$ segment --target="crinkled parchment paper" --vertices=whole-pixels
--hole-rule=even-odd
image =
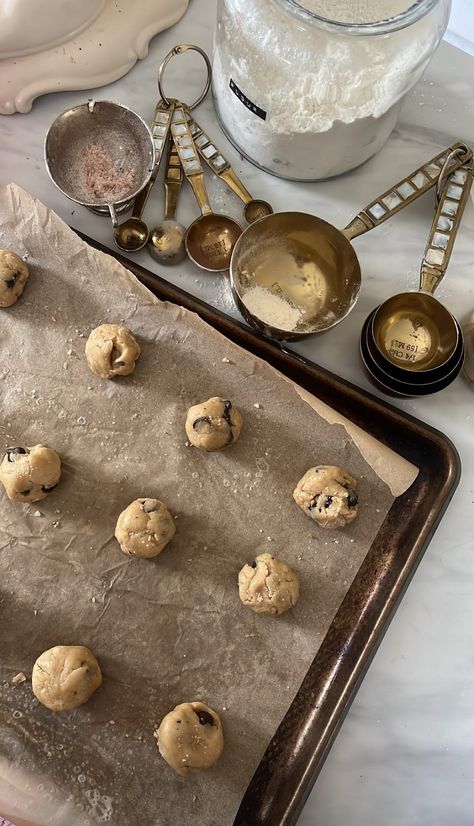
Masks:
[[[63,481],[49,498],[31,506],[14,504],[0,491],[0,670],[0,813],[42,826],[109,823],[119,826],[229,826],[267,744],[291,702],[332,619],[392,503],[392,492],[366,462],[344,426],[323,419],[273,368],[231,343],[191,313],[159,301],[113,258],[91,249],[48,209],[15,186],[0,189],[0,245],[29,255],[30,279],[22,299],[12,308],[0,311],[0,446],[44,443],[58,450],[63,462]],[[222,760],[210,771],[186,780],[177,777],[159,755],[152,732],[165,713],[177,703],[201,698],[221,713],[227,742]],[[30,677],[33,662],[43,650],[61,642],[90,645],[103,668],[104,684],[86,705],[72,712],[54,715],[32,696]],[[344,531],[321,531],[292,501],[292,488],[308,467],[318,463],[340,464],[359,480],[360,517]],[[278,619],[257,616],[239,603],[236,577],[242,564],[264,550],[284,557],[301,575],[301,598],[295,609]],[[138,496],[161,497],[176,516],[177,536],[160,557],[151,561],[124,557],[113,536],[117,515]],[[186,445],[184,423],[188,406],[216,394],[231,398],[246,420],[239,443],[222,453],[208,455]],[[134,375],[113,381],[103,381],[89,371],[83,353],[89,331],[103,321],[128,324],[143,347]],[[409,484],[417,473],[398,457],[388,455],[384,475]],[[10,680],[23,670],[29,681],[15,687]]]

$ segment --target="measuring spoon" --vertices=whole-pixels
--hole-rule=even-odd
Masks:
[[[366,207],[342,230],[315,216],[298,212],[287,212],[270,215],[249,226],[238,239],[232,255],[230,272],[232,291],[238,307],[247,320],[267,335],[283,340],[296,340],[309,334],[331,328],[345,318],[355,304],[360,290],[361,276],[360,264],[350,241],[376,227],[436,185],[445,167],[451,172],[472,158],[472,150],[461,141],[440,153],[389,189]],[[244,301],[245,294],[254,287],[260,287],[285,301],[301,313],[293,329],[285,330],[264,322],[247,308]]]
[[[121,224],[114,223],[114,241],[120,249],[130,252],[134,252],[143,248],[147,242],[149,234],[148,227],[141,217],[147,202],[149,194],[156,180],[169,130],[174,109],[174,102],[166,105],[161,99],[155,109],[151,130],[155,149],[155,162],[151,176],[147,184],[135,198],[131,217]]]
[[[473,181],[473,160],[451,174],[442,192],[430,232],[421,265],[419,291],[401,293],[393,296],[378,307],[373,316],[371,330],[373,340],[381,356],[396,366],[397,376],[401,368],[411,374],[412,380],[427,381],[432,373],[447,364],[457,347],[460,334],[460,328],[453,316],[433,295],[446,273],[454,244]]]
[[[187,117],[190,129],[196,146],[202,158],[216,175],[223,180],[245,205],[244,212],[244,218],[250,224],[273,213],[273,209],[268,202],[253,198],[222,153],[194,119],[188,110]]]
[[[192,188],[202,213],[200,217],[193,222],[187,231],[185,241],[186,251],[190,259],[202,269],[212,272],[224,271],[228,269],[233,248],[242,231],[241,226],[233,219],[225,215],[212,213],[204,180],[204,176],[198,153],[191,134],[183,106],[177,104],[172,117],[171,131],[184,172]]]
[[[176,264],[183,260],[185,253],[185,240],[186,228],[176,221],[176,211],[177,201],[183,178],[183,172],[179,157],[173,139],[169,136],[168,143],[168,149],[167,162],[164,182],[165,194],[165,218],[151,232],[148,244],[149,252],[158,263],[166,265]]]

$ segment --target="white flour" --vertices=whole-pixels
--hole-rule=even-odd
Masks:
[[[278,329],[286,331],[294,331],[302,315],[301,311],[293,306],[283,298],[259,286],[253,286],[243,297],[243,302],[249,311],[264,323]]]
[[[404,12],[414,4],[414,0],[299,0],[299,5],[309,11],[331,20],[340,22],[366,24],[388,19]]]
[[[302,22],[279,0],[263,3],[259,0],[225,0],[216,35],[213,72],[213,90],[220,119],[231,140],[258,165],[289,178],[316,179],[338,174],[363,162],[382,146],[394,125],[402,98],[423,72],[447,24],[450,0],[440,0],[435,8],[415,24],[387,35],[367,36],[351,35],[316,24]],[[412,4],[404,0],[356,0],[349,2],[322,0],[303,0],[306,7],[331,16],[330,10],[341,19],[357,14],[368,20],[379,10],[378,18],[405,10]]]

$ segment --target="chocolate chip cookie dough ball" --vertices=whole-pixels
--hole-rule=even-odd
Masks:
[[[283,614],[297,603],[299,596],[299,580],[297,575],[289,565],[268,553],[264,553],[257,556],[252,564],[243,566],[238,576],[239,594],[242,603],[258,613],[273,615]]]
[[[123,552],[127,554],[147,558],[151,558],[159,555],[174,536],[176,531],[174,520],[163,502],[150,498],[140,498],[132,502],[120,515],[116,524],[115,535]]]
[[[29,271],[25,262],[16,253],[6,250],[0,250],[0,308],[6,308],[12,306],[18,299],[22,293],[29,276]]]
[[[294,500],[304,512],[322,527],[327,528],[336,528],[343,527],[355,519],[358,512],[358,497],[356,491],[357,483],[346,471],[339,467],[323,465],[309,469],[298,483],[293,493]]]
[[[86,345],[85,352],[87,361],[90,368],[95,374],[104,379],[111,379],[117,376],[125,376],[130,374],[134,371],[136,362],[141,352],[140,346],[128,328],[115,324],[102,324],[91,332]]]
[[[243,423],[243,419],[239,411],[233,406],[231,401],[218,397],[213,397],[205,402],[189,408],[185,425],[188,438],[192,445],[208,452],[221,450],[234,443],[238,440]]]
[[[87,647],[80,645],[60,645],[44,651],[35,662],[32,673],[32,686],[34,694],[41,703],[53,711],[63,711],[72,709],[84,704],[101,684],[102,676],[99,665],[94,655]]]
[[[219,759],[224,747],[224,740],[221,721],[219,715],[207,705],[201,702],[189,702],[178,705],[164,717],[159,727],[154,733],[160,753],[169,765],[182,777],[209,768]]]
[[[17,502],[36,502],[45,498],[58,484],[61,474],[61,464],[59,456],[54,450],[43,445],[39,444],[33,447],[10,447],[6,449],[6,453],[0,466],[0,479],[10,500]]]

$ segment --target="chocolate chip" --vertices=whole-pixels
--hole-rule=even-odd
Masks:
[[[257,562],[255,560],[251,563],[251,567],[255,569],[257,568]]]
[[[232,404],[230,400],[225,400],[224,403],[224,409],[223,416],[224,420],[228,423],[231,428],[232,424],[230,416],[230,412],[232,408]]]
[[[20,271],[18,270],[9,274],[9,278],[4,281],[7,287],[8,288],[12,289],[15,284],[17,279],[20,275]]]
[[[26,496],[30,495],[31,489],[26,489],[28,490],[20,491],[21,495]]]
[[[210,713],[204,710],[200,710],[195,712],[198,718],[201,725],[207,725],[214,726],[214,719]]]
[[[20,447],[7,447],[6,451],[7,459],[10,463],[11,462],[15,461],[10,457],[13,455],[23,455],[28,453],[29,451],[27,449]]]
[[[193,429],[198,432],[203,432],[208,433],[208,427],[204,428],[202,427],[204,424],[209,426],[210,429],[212,426],[212,422],[211,417],[207,416],[197,417],[193,422]]]
[[[55,488],[57,487],[58,483],[55,483],[51,485],[42,485],[41,490],[44,492],[49,492]]]
[[[333,497],[329,495],[326,500],[325,505],[324,503],[324,508],[327,509],[331,506],[333,501]]]
[[[358,495],[354,491],[350,491],[348,495],[347,503],[349,508],[353,508],[357,506],[358,504]]]
[[[157,500],[149,499],[141,500],[142,506],[142,510],[146,513],[151,513],[157,510],[159,504]]]

